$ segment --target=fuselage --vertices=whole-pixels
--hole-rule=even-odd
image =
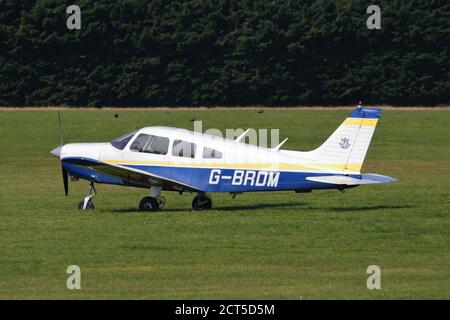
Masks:
[[[308,181],[306,177],[343,174],[353,177],[360,177],[360,171],[351,170],[332,163],[317,163],[313,152],[281,151],[260,147],[206,134],[170,127],[145,127],[121,139],[103,143],[76,143],[64,145],[58,152],[63,166],[71,175],[95,182],[147,188],[156,183],[150,178],[145,181],[134,181],[132,175],[126,179],[109,174],[99,169],[93,164],[102,163],[127,168],[181,184],[203,192],[224,192],[237,193],[251,191],[295,190],[301,192],[317,189],[330,189],[336,186],[323,183]],[[180,191],[179,188],[164,187],[165,190]]]

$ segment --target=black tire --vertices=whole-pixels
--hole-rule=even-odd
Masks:
[[[139,209],[142,211],[156,211],[160,209],[159,203],[157,199],[152,197],[145,197],[140,201],[139,205]]]
[[[93,204],[92,200],[89,200],[86,207],[86,210],[93,210],[95,209],[94,202]],[[78,209],[81,210],[83,210],[84,202],[84,200],[82,200],[78,205]]]
[[[194,210],[200,211],[204,210],[208,210],[212,208],[212,201],[210,197],[205,195],[195,196],[192,202],[192,206]]]

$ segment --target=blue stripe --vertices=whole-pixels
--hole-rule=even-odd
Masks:
[[[62,161],[63,167],[73,176],[79,177],[79,178],[98,183],[109,184],[122,185],[127,186],[130,185],[120,179],[116,177],[100,173],[94,170],[89,169],[85,167],[81,166],[83,164],[78,165],[72,164]]]
[[[125,166],[136,169],[184,183],[202,191],[209,192],[236,192],[259,191],[296,190],[321,189],[333,189],[337,186],[328,184],[309,181],[305,179],[306,177],[319,176],[324,176],[324,173],[297,172],[279,171],[279,176],[277,186],[270,186],[267,184],[260,186],[256,186],[256,179],[259,173],[261,183],[263,181],[265,173],[270,172],[265,170],[252,170],[205,168],[174,167],[158,166],[132,165]],[[210,183],[211,174],[212,170],[220,170],[220,173],[216,174],[215,177],[220,176],[220,180],[218,184]],[[243,180],[236,179],[233,185],[233,178],[236,171],[244,171],[244,176]],[[245,176],[248,171],[255,172],[255,180],[249,179],[245,182]],[[361,175],[350,175],[359,179]],[[277,172],[271,171],[275,174]]]

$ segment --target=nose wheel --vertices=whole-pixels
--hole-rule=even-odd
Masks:
[[[97,193],[93,182],[91,182],[89,189],[88,195],[78,204],[78,209],[83,210],[81,211],[92,210],[95,208],[94,204],[92,200],[95,196]]]
[[[211,209],[212,207],[212,200],[210,195],[206,193],[200,193],[193,199],[192,204],[193,209],[198,211]]]
[[[85,204],[83,199],[78,205],[78,209],[83,211],[90,210],[94,210],[95,208],[94,203],[90,200]]]

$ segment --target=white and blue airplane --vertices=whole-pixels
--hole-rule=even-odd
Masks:
[[[376,174],[362,174],[361,169],[378,121],[381,115],[381,108],[365,108],[358,106],[327,140],[317,149],[307,152],[293,151],[280,149],[285,140],[275,148],[265,148],[241,142],[246,133],[234,140],[178,128],[158,126],[146,127],[126,134],[110,142],[100,143],[70,143],[53,149],[50,153],[61,160],[65,194],[68,195],[68,177],[85,179],[91,182],[88,195],[79,203],[79,210],[94,209],[92,199],[96,194],[94,183],[147,188],[151,194],[140,201],[139,208],[145,211],[156,211],[164,206],[165,200],[160,191],[192,192],[197,193],[192,202],[192,207],[197,210],[211,209],[212,203],[209,193],[218,192],[226,192],[234,195],[245,192],[262,191],[282,191],[291,190],[298,193],[309,192],[316,189],[336,189],[341,191],[361,185],[378,184],[398,181],[393,178]]]

